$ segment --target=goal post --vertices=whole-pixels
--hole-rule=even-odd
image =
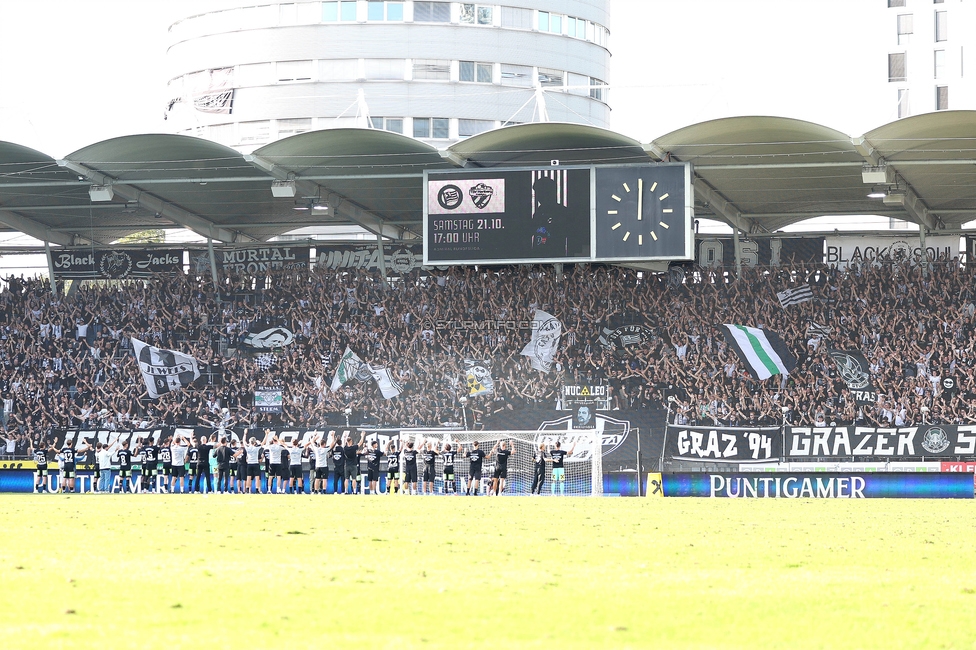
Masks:
[[[462,446],[455,460],[455,474],[460,491],[464,492],[470,483],[470,464],[466,455],[477,440],[481,449],[490,455],[483,463],[479,493],[486,493],[496,469],[496,457],[493,451],[500,442],[506,441],[513,452],[508,461],[505,495],[530,495],[535,476],[535,461],[540,445],[544,445],[547,459],[541,495],[598,496],[603,495],[602,433],[596,429],[574,430],[464,430],[415,428],[417,429],[378,429],[366,431],[367,440],[399,438],[401,448],[408,442],[413,442],[415,447],[421,449],[429,442],[439,449],[449,442],[453,447]],[[558,442],[562,451],[573,452],[565,457],[563,479],[553,481],[553,463],[549,453]],[[447,492],[443,479],[443,459],[438,455],[435,465],[434,491],[437,495]],[[418,460],[419,473],[423,474],[423,462]]]

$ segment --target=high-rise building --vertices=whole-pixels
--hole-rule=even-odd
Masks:
[[[409,0],[343,0],[255,4],[255,0],[217,0],[210,11],[182,19],[170,26],[171,42],[167,56],[169,75],[167,118],[172,132],[208,138],[246,152],[283,137],[312,130],[355,126],[383,129],[414,137],[439,147],[500,126],[535,121],[561,121],[608,127],[610,110],[606,85],[609,75],[608,24],[610,0],[506,0],[505,4]]]
[[[940,110],[976,108],[976,62],[972,58],[976,52],[976,5],[972,0],[874,0],[887,3],[886,25],[891,38],[888,42],[888,84],[891,90],[891,100],[897,107],[897,118]]]

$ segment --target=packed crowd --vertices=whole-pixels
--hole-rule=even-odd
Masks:
[[[921,421],[945,423],[976,423],[973,271],[954,262],[922,268],[894,265],[840,270],[804,265],[743,269],[742,276],[697,267],[682,279],[612,267],[580,265],[557,272],[551,267],[456,268],[428,273],[418,270],[385,283],[376,273],[322,269],[224,277],[218,293],[208,275],[84,285],[66,295],[53,295],[46,280],[7,277],[0,299],[0,396],[3,408],[2,452],[18,453],[56,429],[80,426],[119,430],[169,425],[257,428],[347,423],[396,426],[483,425],[500,411],[555,407],[564,383],[608,383],[613,409],[661,408],[672,395],[674,416],[686,423],[737,425],[762,423],[900,425]],[[723,323],[763,326],[778,333],[796,353],[800,362],[793,374],[760,382],[752,379],[714,326]],[[156,346],[191,354],[203,363],[203,376],[187,389],[150,400],[131,352],[130,335]],[[870,361],[879,398],[876,404],[859,406],[851,397],[825,350],[829,347],[862,351]],[[564,331],[551,373],[535,371],[520,353],[532,333],[526,325],[539,308],[560,319]],[[347,383],[334,393],[329,386],[347,344],[365,361],[389,368],[405,390],[396,398],[385,400],[373,381]],[[247,332],[271,326],[290,328],[296,340],[260,363],[241,343]],[[494,392],[468,399],[463,359],[489,360]],[[597,342],[604,330],[630,324],[643,324],[650,334],[633,346],[610,349]],[[257,413],[251,400],[258,384],[284,388],[282,414]],[[774,294],[806,283],[812,285],[815,299],[783,309]],[[832,329],[824,338],[807,335],[811,321]],[[954,376],[958,390],[945,390],[941,379]],[[470,327],[471,322],[496,321],[491,327]]]

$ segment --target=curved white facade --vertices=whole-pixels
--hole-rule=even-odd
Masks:
[[[510,0],[505,4],[454,2],[347,0],[281,3],[253,6],[253,0],[222,1],[218,9],[181,20],[170,27],[168,119],[172,132],[201,136],[246,152],[275,140],[309,130],[365,125],[403,133],[440,147],[498,126],[546,119],[608,127],[610,110],[607,101],[609,0]]]

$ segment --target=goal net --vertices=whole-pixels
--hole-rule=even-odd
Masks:
[[[546,465],[541,495],[591,496],[603,494],[602,441],[598,430],[560,431],[494,431],[399,429],[398,434],[401,448],[408,442],[414,442],[415,449],[422,449],[429,441],[435,449],[443,449],[448,442],[456,452],[459,444],[461,448],[455,459],[455,479],[457,490],[463,494],[470,486],[470,463],[467,456],[476,440],[479,444],[479,448],[489,455],[483,462],[479,493],[487,495],[497,464],[495,451],[503,440],[513,453],[508,459],[506,484],[502,495],[527,495],[531,493],[535,476],[536,458],[542,444],[545,448]],[[450,494],[452,486],[445,485],[443,456],[437,456],[435,461],[434,494]],[[561,451],[570,452],[564,459],[564,480],[553,480],[553,452],[558,441]],[[423,478],[424,462],[418,459],[418,482]],[[378,430],[366,438],[377,436],[382,441],[384,434]]]

